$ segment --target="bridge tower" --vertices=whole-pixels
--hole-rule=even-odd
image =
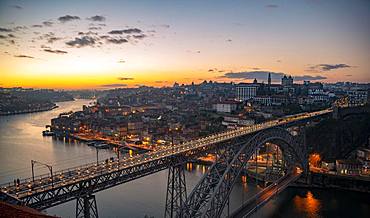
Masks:
[[[89,194],[77,198],[76,201],[76,218],[98,218],[98,212],[97,207],[96,200],[94,195]]]
[[[167,190],[166,199],[165,212],[164,217],[166,218],[181,217],[180,213],[179,215],[180,208],[184,206],[187,199],[186,187],[184,166],[182,165],[176,165],[178,166],[173,166],[169,168],[168,175]]]

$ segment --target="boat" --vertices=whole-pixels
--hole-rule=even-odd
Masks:
[[[93,140],[92,142],[88,142],[87,145],[90,146],[95,146],[95,142]]]
[[[53,136],[54,134],[54,132],[48,130],[44,130],[43,132],[42,130],[42,135],[45,136]]]
[[[95,144],[95,148],[100,149],[105,149],[109,148],[109,145],[105,143],[100,143],[102,144]]]

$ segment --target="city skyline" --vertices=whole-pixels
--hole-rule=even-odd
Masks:
[[[285,1],[205,1],[199,2],[191,1],[127,2],[115,1],[87,3],[83,1],[64,1],[60,2],[38,1],[0,1],[0,73],[2,78],[0,86],[6,87],[21,86],[25,87],[70,89],[89,88],[118,88],[145,85],[161,87],[171,85],[175,82],[182,83],[199,83],[204,80],[211,80],[221,82],[249,82],[254,79],[267,81],[267,74],[271,73],[273,82],[279,82],[283,74],[292,75],[297,83],[306,80],[325,82],[348,81],[365,83],[370,81],[369,69],[370,47],[369,38],[370,34],[370,2],[366,1]]]

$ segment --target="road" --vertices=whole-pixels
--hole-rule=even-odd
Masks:
[[[273,197],[277,194],[284,190],[289,184],[297,179],[298,179],[301,174],[301,171],[296,171],[294,172],[286,175],[281,178],[276,182],[275,182],[251,198],[232,214],[228,217],[233,218],[239,218],[248,217],[260,207],[264,205],[266,203]]]

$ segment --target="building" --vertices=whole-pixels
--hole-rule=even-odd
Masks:
[[[285,87],[289,87],[293,86],[293,79],[290,75],[288,78],[285,74],[282,79],[282,85]]]
[[[345,93],[348,95],[349,99],[349,104],[352,105],[359,105],[366,104],[368,100],[368,91],[366,90],[349,90]]]
[[[362,169],[362,163],[357,160],[336,160],[336,165],[337,173],[341,174],[350,175],[358,175],[361,173]]]
[[[236,88],[237,96],[237,100],[242,101],[248,100],[253,98],[257,95],[257,91],[259,87],[260,86],[256,83],[251,84],[243,83],[239,83]]]
[[[234,101],[222,101],[224,102],[217,103],[213,105],[213,109],[217,111],[215,112],[227,113],[231,113],[237,110],[241,104],[240,102]]]

